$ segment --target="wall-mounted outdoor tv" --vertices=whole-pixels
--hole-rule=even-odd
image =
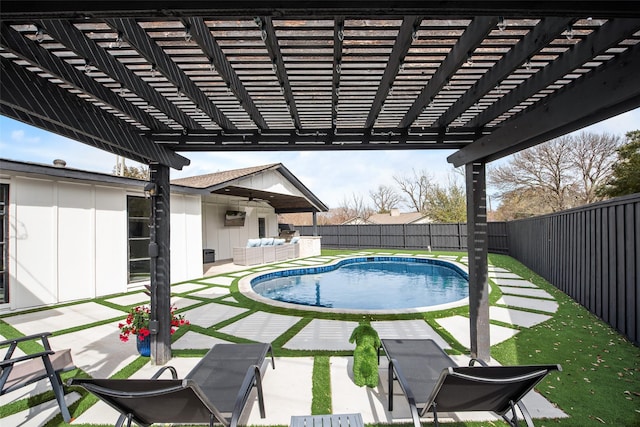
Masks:
[[[244,226],[246,214],[246,212],[242,211],[235,211],[229,210],[225,214],[224,226]]]

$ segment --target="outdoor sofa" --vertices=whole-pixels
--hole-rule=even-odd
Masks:
[[[289,243],[284,238],[272,238],[248,239],[246,247],[237,247],[233,249],[233,263],[237,265],[253,265],[284,261],[290,259],[298,258],[300,253],[299,244],[299,236],[294,236]]]

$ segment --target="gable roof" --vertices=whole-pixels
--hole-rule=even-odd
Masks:
[[[204,194],[219,194],[229,196],[243,197],[249,199],[253,198],[265,200],[275,209],[276,213],[311,212],[323,212],[328,210],[327,206],[319,199],[281,163],[263,165],[231,170],[196,176],[176,179],[171,181],[171,184],[198,190],[197,193]],[[298,196],[253,188],[245,187],[242,181],[250,177],[265,173],[274,170],[295,187],[303,196]]]

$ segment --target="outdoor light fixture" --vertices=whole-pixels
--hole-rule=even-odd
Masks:
[[[497,26],[499,30],[499,31],[503,31],[506,29],[507,25],[506,20],[503,18],[505,17],[499,17],[499,20]]]
[[[35,38],[36,42],[41,43],[44,39],[45,38],[44,31],[41,27],[37,26],[36,25],[36,29]]]
[[[150,197],[154,197],[158,195],[158,189],[157,184],[152,182],[148,182],[144,187],[144,191],[145,197],[149,198]]]
[[[121,32],[118,32],[114,42],[109,46],[112,47],[119,48],[122,46],[123,40],[123,36]]]
[[[465,65],[470,66],[474,65],[473,64],[473,62],[472,53],[470,52],[467,57],[467,59]]]
[[[571,40],[572,39],[574,34],[573,29],[573,28],[570,24],[567,28],[565,33],[567,40]]]
[[[342,23],[340,23],[338,27],[337,36],[340,42],[344,40],[344,24]]]
[[[192,40],[192,36],[189,25],[185,29],[184,38],[186,42],[190,42]]]

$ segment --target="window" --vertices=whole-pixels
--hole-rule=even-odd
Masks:
[[[9,277],[8,266],[9,256],[8,252],[9,238],[9,217],[8,213],[9,201],[9,184],[0,184],[0,303],[9,303]]]
[[[257,237],[262,238],[267,237],[266,234],[266,219],[263,217],[259,218],[258,219],[258,228],[259,236]]]
[[[148,251],[150,240],[150,221],[151,203],[150,199],[132,196],[128,196],[127,201],[128,223],[128,283],[150,280],[150,259]]]

